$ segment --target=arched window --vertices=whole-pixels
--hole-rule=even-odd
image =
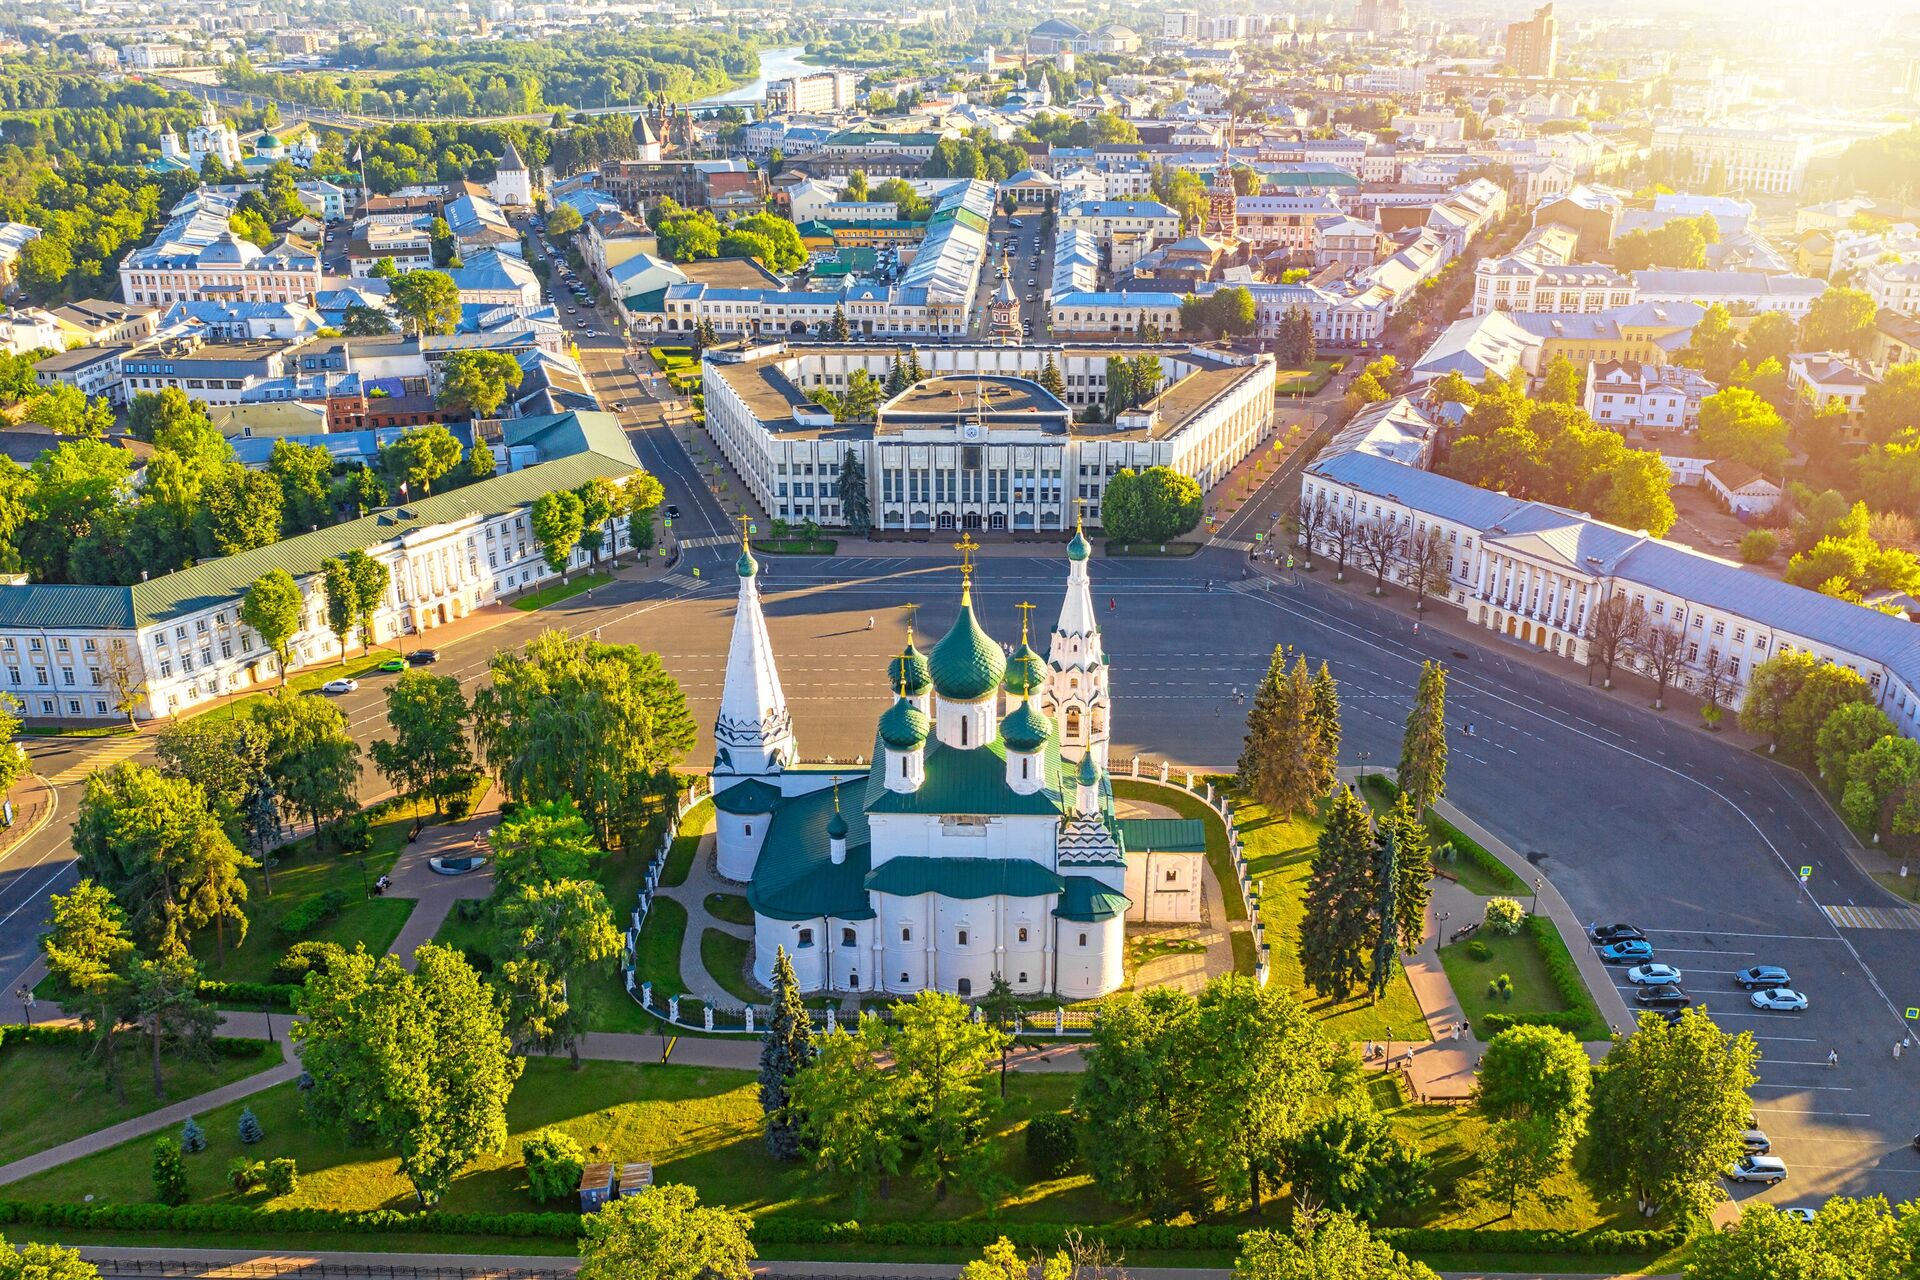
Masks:
[[[910,927],[903,926],[901,930],[901,942],[910,942],[912,937]]]
[[[747,837],[751,837],[752,833],[752,824],[749,822],[744,825],[744,833]]]
[[[856,931],[852,928],[843,928],[842,933],[842,945],[847,946],[851,946],[856,945]]]
[[[967,978],[960,978],[957,983],[957,993],[962,999],[971,995],[971,981]]]
[[[1029,778],[1030,759],[1023,755],[1021,761],[1021,777],[1024,781]]]
[[[909,765],[908,758],[903,754],[901,759],[902,777],[905,778],[909,776]]]
[[[968,930],[964,929],[957,930],[957,945],[964,948],[968,943]]]
[[[1080,933],[1078,936],[1078,945],[1083,948],[1087,946],[1088,935],[1085,933]]]
[[[812,947],[813,943],[813,931],[809,928],[803,928],[798,931],[797,947],[802,948]]]
[[[1020,927],[1017,933],[1017,940],[1021,943],[1026,943],[1029,939],[1029,930],[1025,927]]]
[[[1081,714],[1079,709],[1071,707],[1067,709],[1065,728],[1065,735],[1068,741],[1077,741],[1080,735],[1081,725]]]
[[[960,722],[960,744],[963,748],[968,745],[968,720],[963,716]]]

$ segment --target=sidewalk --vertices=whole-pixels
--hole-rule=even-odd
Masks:
[[[415,967],[414,952],[420,946],[432,940],[460,900],[484,899],[492,892],[493,872],[491,864],[459,876],[442,875],[431,868],[429,859],[477,852],[492,857],[485,838],[500,820],[498,785],[490,787],[472,817],[457,823],[429,826],[402,852],[393,869],[385,896],[415,900],[415,906],[390,948],[409,972]]]
[[[709,929],[737,938],[752,939],[752,927],[726,922],[712,915],[705,904],[708,894],[743,895],[746,886],[722,879],[717,873],[714,835],[709,833],[701,838],[687,878],[680,886],[659,889],[660,896],[673,899],[684,907],[688,920],[679,958],[680,976],[690,996],[710,1003],[731,1007],[739,1000],[708,972],[702,954],[701,939]]]

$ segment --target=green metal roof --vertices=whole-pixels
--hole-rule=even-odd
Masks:
[[[1052,722],[1029,700],[1024,702],[1002,720],[1000,730],[1003,743],[1010,751],[1033,752],[1041,750],[1053,735]]]
[[[898,750],[911,750],[922,746],[928,738],[930,727],[929,718],[902,695],[881,717],[879,723],[879,736],[888,747]]]
[[[1134,818],[1120,820],[1118,824],[1122,845],[1129,852],[1205,853],[1206,849],[1206,826],[1201,819]]]
[[[832,788],[784,799],[773,813],[748,892],[749,903],[757,913],[782,920],[804,920],[827,916],[850,921],[874,917],[864,885],[870,859],[869,832],[866,816],[856,808],[841,810],[848,827],[845,861],[835,865],[829,855],[828,827],[835,813]]]
[[[1101,781],[1101,773],[1089,750],[1083,753],[1078,766],[1077,775],[1079,784],[1085,786],[1093,786]]]
[[[1016,858],[981,858],[897,857],[883,862],[864,878],[868,890],[898,896],[914,896],[931,893],[954,899],[976,899],[993,896],[1038,897],[1057,895],[1063,891],[1062,878],[1034,861]]]
[[[1002,687],[1010,694],[1023,697],[1036,695],[1047,681],[1048,665],[1024,640],[1007,663]]]
[[[1081,561],[1088,559],[1091,549],[1090,544],[1084,535],[1083,529],[1076,524],[1075,534],[1068,545],[1068,555],[1070,560]]]
[[[896,691],[912,696],[918,696],[928,691],[932,684],[929,664],[925,656],[910,642],[905,650],[888,663],[888,686]]]
[[[778,788],[756,779],[746,779],[721,789],[714,794],[713,802],[720,811],[732,814],[750,816],[770,814],[779,803],[782,795]]]
[[[132,587],[81,585],[23,585],[19,586],[0,586],[0,626],[15,627],[133,629],[135,616]]]
[[[510,447],[531,445],[539,451],[542,460],[551,460],[589,451],[616,458],[632,452],[623,428],[615,414],[598,411],[571,411],[564,413],[509,419],[502,424],[503,442]]]
[[[1090,923],[1102,921],[1124,915],[1131,905],[1131,900],[1125,895],[1093,877],[1081,876],[1069,876],[1064,879],[1062,896],[1054,911],[1055,916],[1069,921]]]
[[[929,666],[936,691],[944,698],[971,702],[988,696],[996,691],[1005,672],[1006,660],[1000,648],[977,622],[971,603],[970,590],[963,588],[960,610],[951,629],[932,649]]]
[[[865,808],[871,813],[1059,816],[1064,812],[1060,789],[1060,764],[1057,744],[1050,742],[1040,755],[1043,774],[1041,789],[1031,794],[1019,794],[1006,784],[1005,745],[999,741],[980,747],[962,750],[931,739],[925,757],[925,779],[915,792],[899,793],[885,789],[885,757],[877,742],[869,777]]]

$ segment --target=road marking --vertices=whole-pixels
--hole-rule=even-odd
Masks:
[[[1826,1060],[1793,1060],[1764,1057],[1760,1060],[1765,1066],[1784,1065],[1792,1065],[1826,1067],[1830,1065]]]
[[[1858,929],[1882,929],[1913,930],[1920,929],[1920,911],[1904,908],[1845,905],[1826,905],[1821,908],[1836,926]]]
[[[1750,956],[1758,953],[1750,951],[1731,951],[1715,948],[1692,948],[1670,947],[1663,946],[1659,950],[1664,953],[1699,954],[1709,954],[1727,956]],[[1703,972],[1730,972],[1714,970],[1699,970]]]
[[[1751,1108],[1755,1113],[1772,1113],[1802,1116],[1822,1116],[1840,1118],[1875,1119],[1873,1113],[1856,1113],[1820,1111],[1798,1108],[1755,1106]]]
[[[1774,940],[1786,940],[1828,942],[1845,941],[1837,936],[1817,935],[1789,935],[1765,933],[1738,933],[1715,930],[1681,929],[1649,929],[1641,930],[1648,934],[1669,934]]]
[[[1829,1092],[1850,1092],[1854,1091],[1852,1087],[1840,1086],[1824,1086],[1776,1084],[1758,1080],[1752,1087],[1763,1088]]]
[[[147,746],[147,740],[139,735],[129,735],[114,741],[82,762],[68,767],[49,777],[48,782],[57,787],[80,781],[98,769],[103,769],[137,754]]]

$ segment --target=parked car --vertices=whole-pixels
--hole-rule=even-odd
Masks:
[[[1789,985],[1791,980],[1787,970],[1779,966],[1761,965],[1744,969],[1735,974],[1736,983],[1749,989],[1783,987]]]
[[[665,514],[668,519],[678,519],[681,513],[677,504],[668,504],[665,508]]]
[[[1808,998],[1803,994],[1788,988],[1781,987],[1756,991],[1750,999],[1753,1006],[1761,1009],[1783,1011],[1801,1011],[1808,1007]]]
[[[1691,1004],[1691,998],[1676,986],[1667,985],[1641,988],[1637,993],[1636,998],[1639,1004],[1646,1008],[1675,1010],[1688,1008]]]
[[[1661,963],[1654,963],[1632,967],[1627,974],[1628,981],[1637,985],[1647,985],[1654,986],[1678,984],[1683,981],[1683,972],[1673,966]]]
[[[1770,1137],[1758,1128],[1749,1128],[1742,1131],[1740,1137],[1744,1151],[1748,1154],[1768,1154],[1771,1150]]]
[[[412,666],[419,666],[430,665],[438,661],[439,655],[436,649],[418,649],[406,655],[407,663]]]
[[[1652,959],[1653,948],[1645,939],[1632,939],[1615,943],[1602,947],[1600,954],[1604,962],[1612,964],[1629,964]]]
[[[350,678],[337,678],[328,681],[321,686],[322,692],[328,694],[342,694],[354,692],[358,687],[358,681]]]
[[[1740,1183],[1760,1183],[1771,1185],[1785,1180],[1788,1175],[1787,1165],[1780,1158],[1769,1155],[1745,1155],[1728,1169],[1725,1175],[1729,1180]]]
[[[1636,927],[1626,923],[1617,923],[1606,925],[1593,925],[1589,927],[1589,935],[1592,942],[1598,945],[1606,945],[1618,942],[1645,939],[1645,934]]]
[[[399,657],[395,657],[383,661],[376,666],[378,671],[390,673],[405,671],[408,665],[406,659]]]
[[[1804,1206],[1795,1206],[1778,1210],[1783,1216],[1803,1222],[1813,1222],[1816,1215],[1816,1208]]]

